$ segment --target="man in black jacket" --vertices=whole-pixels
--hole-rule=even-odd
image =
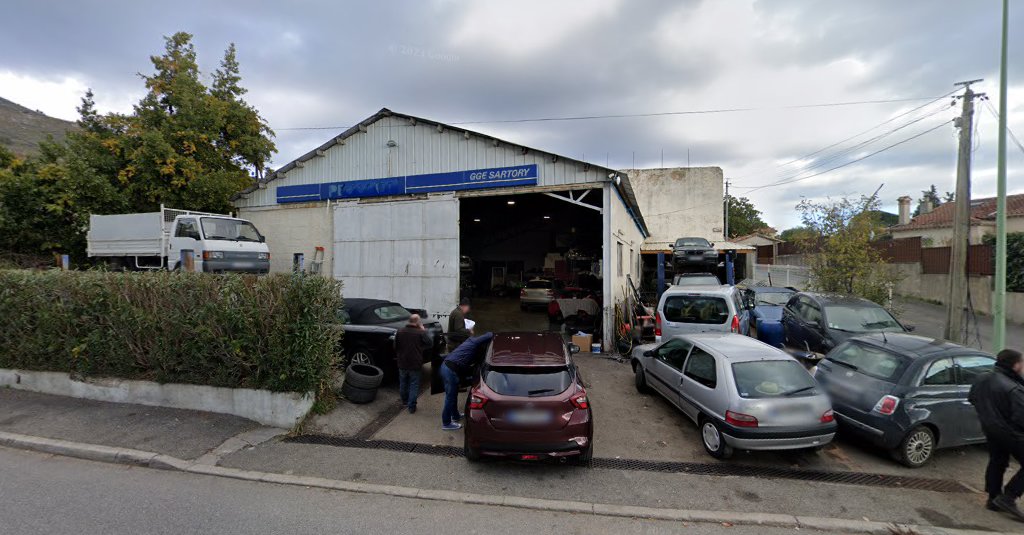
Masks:
[[[466,316],[470,309],[470,301],[466,298],[462,298],[455,309],[450,313],[448,328],[448,352],[452,351],[471,336],[472,332],[466,327],[465,322]]]
[[[423,352],[431,347],[431,339],[421,322],[419,315],[412,314],[407,325],[397,332],[395,342],[397,361],[399,373],[399,391],[402,404],[408,408],[409,413],[415,413],[419,391],[419,384],[423,362]]]
[[[1015,504],[1024,492],[1024,468],[1020,469],[1003,487],[1003,478],[1011,456],[1024,466],[1024,366],[1024,359],[1019,351],[1004,349],[998,353],[995,367],[972,386],[968,399],[974,406],[987,439],[990,457],[986,473],[986,491],[989,496],[987,507],[991,510],[1009,513],[1019,520],[1024,521],[1024,512]]]

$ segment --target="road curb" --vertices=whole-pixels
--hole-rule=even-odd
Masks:
[[[764,526],[818,530],[828,532],[889,535],[894,524],[874,521],[786,515],[787,514],[675,509],[481,494],[346,481],[307,476],[261,472],[198,463],[152,452],[68,441],[4,432],[0,432],[0,446],[110,463],[169,470],[249,481],[279,484],[456,503],[520,508],[529,510],[591,514],[600,516],[623,517],[685,522]],[[923,535],[999,535],[1001,532],[942,528],[929,526],[899,524]]]

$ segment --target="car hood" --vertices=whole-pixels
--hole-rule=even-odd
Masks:
[[[766,305],[759,305],[755,307],[754,312],[755,316],[760,320],[773,321],[781,321],[784,306]]]

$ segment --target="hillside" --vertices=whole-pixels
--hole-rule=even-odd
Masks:
[[[31,110],[15,103],[0,97],[0,144],[19,155],[28,155],[37,151],[39,142],[45,140],[47,135],[52,135],[57,139],[62,138],[67,130],[75,127],[75,123],[50,117],[40,112]]]

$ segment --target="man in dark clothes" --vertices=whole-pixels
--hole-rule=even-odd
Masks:
[[[416,408],[424,351],[431,347],[431,339],[421,322],[419,315],[415,314],[410,316],[408,324],[397,332],[395,342],[399,375],[399,391],[402,404],[408,408],[409,413],[416,413]]]
[[[465,322],[466,316],[470,310],[470,302],[466,297],[460,300],[459,304],[450,314],[448,326],[448,352],[452,351],[472,335],[472,332],[466,328]]]
[[[1011,456],[1024,466],[1024,377],[1024,359],[1019,351],[1004,349],[998,353],[996,364],[992,371],[980,378],[972,387],[969,394],[969,400],[974,406],[987,439],[990,457],[986,472],[986,491],[989,497],[987,507],[992,510],[1005,512],[1024,522],[1024,512],[1015,504],[1024,492],[1024,468],[1020,469],[1003,487],[1003,478]]]
[[[441,367],[440,373],[444,383],[445,396],[442,413],[442,430],[457,430],[462,427],[460,423],[462,416],[458,410],[458,393],[461,377],[470,375],[480,363],[486,354],[486,348],[493,337],[493,333],[489,332],[479,336],[468,339],[446,356]]]

